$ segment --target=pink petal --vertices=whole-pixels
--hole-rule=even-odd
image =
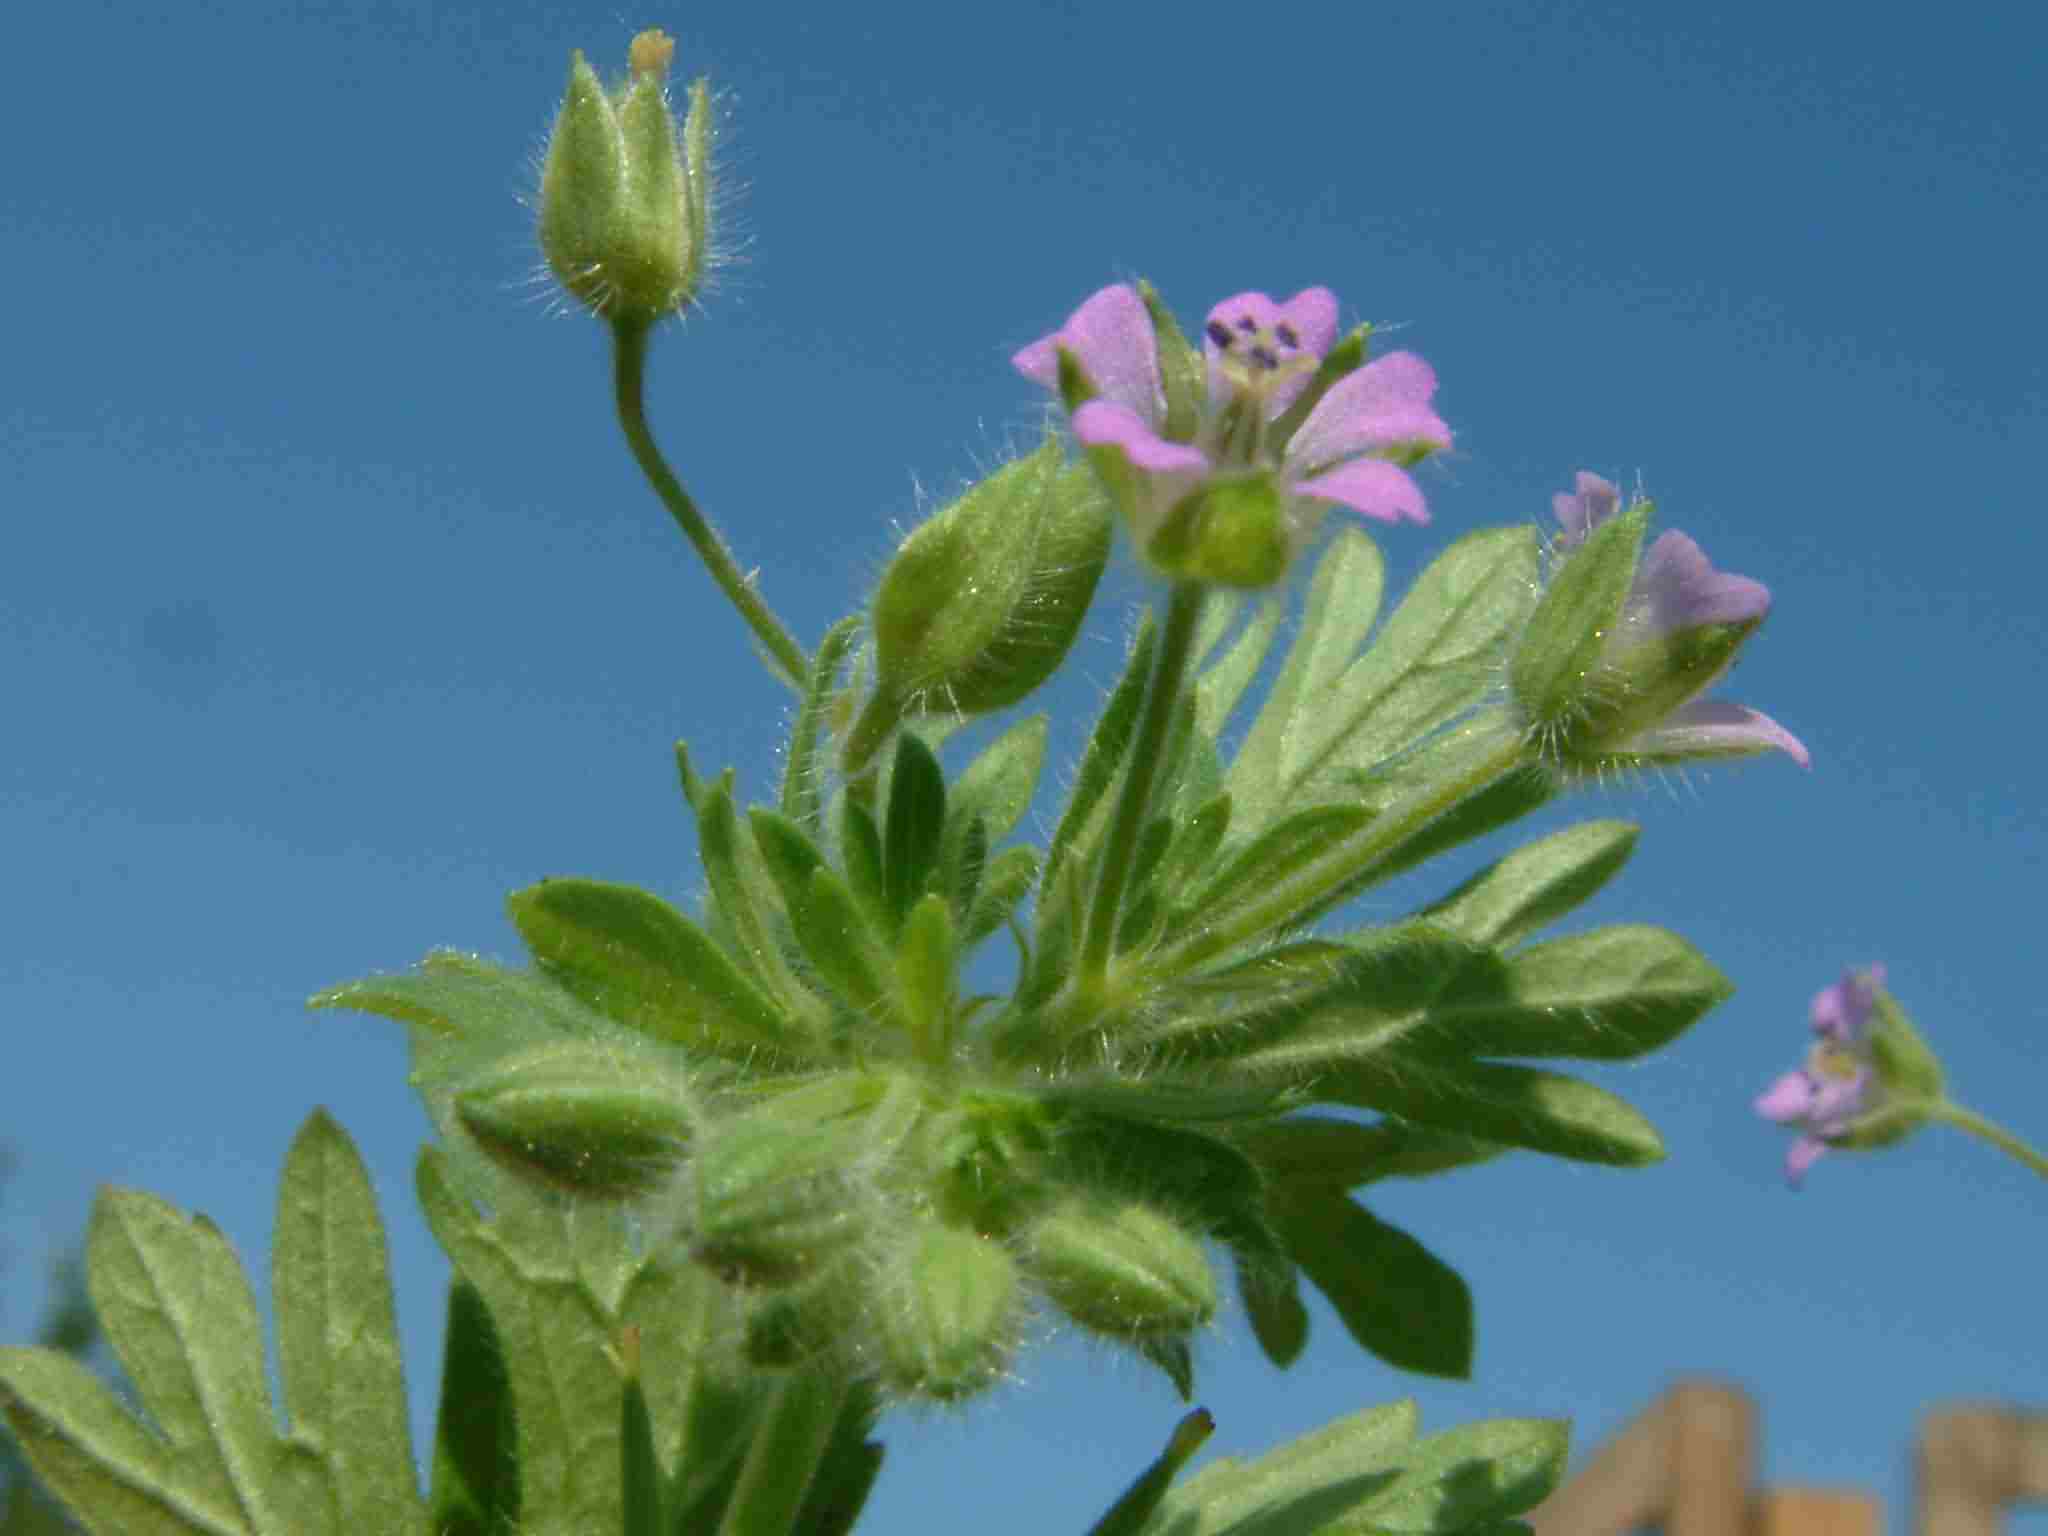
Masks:
[[[1553,497],[1553,509],[1562,526],[1562,534],[1558,542],[1562,548],[1569,549],[1577,545],[1595,528],[1613,516],[1619,509],[1620,501],[1618,489],[1614,484],[1591,472],[1581,471],[1576,475],[1575,493],[1559,493]]]
[[[1128,407],[1102,398],[1085,403],[1071,418],[1076,437],[1085,445],[1117,447],[1134,467],[1149,474],[1188,471],[1206,472],[1211,467],[1206,454],[1191,445],[1172,443],[1159,436],[1150,423]]]
[[[1643,603],[1649,623],[1656,632],[1664,634],[1708,624],[1757,623],[1767,616],[1772,602],[1767,588],[1752,579],[1716,571],[1693,539],[1675,530],[1660,534],[1643,557],[1636,573],[1633,596]]]
[[[1338,330],[1338,300],[1330,289],[1318,286],[1301,291],[1280,306],[1280,319],[1293,327],[1301,339],[1302,348],[1320,359],[1327,354],[1336,342]]]
[[[1152,423],[1163,416],[1156,338],[1149,315],[1135,287],[1120,284],[1107,287],[1088,298],[1058,331],[1015,353],[1012,364],[1025,376],[1049,389],[1058,389],[1058,348],[1071,351],[1103,398],[1127,407]]]
[[[1827,1144],[1818,1138],[1809,1136],[1801,1136],[1794,1141],[1788,1150],[1785,1165],[1785,1175],[1788,1183],[1795,1188],[1799,1187],[1806,1174],[1827,1149]]]
[[[1375,360],[1338,381],[1319,402],[1287,446],[1288,464],[1308,473],[1356,455],[1402,449],[1442,450],[1451,446],[1451,432],[1428,406],[1436,384],[1433,370],[1416,354],[1400,352]]]
[[[1809,1016],[1814,1033],[1844,1044],[1852,1044],[1861,1039],[1874,1005],[1875,994],[1885,983],[1885,966],[1876,965],[1863,972],[1846,971],[1841,981],[1817,993],[1810,1004]]]
[[[1295,496],[1341,504],[1367,517],[1388,522],[1409,521],[1424,525],[1430,520],[1422,494],[1409,474],[1395,465],[1377,459],[1358,459],[1291,487]]]
[[[1618,749],[1622,753],[1651,758],[1684,758],[1708,756],[1744,756],[1771,750],[1783,751],[1802,767],[1811,766],[1808,751],[1796,737],[1765,715],[1745,707],[1716,700],[1691,700],[1672,712],[1661,724],[1630,739]]]
[[[1801,1070],[1794,1070],[1783,1075],[1754,1100],[1753,1109],[1759,1116],[1780,1124],[1794,1123],[1804,1120],[1815,1098],[1815,1085],[1807,1073]]]
[[[1173,507],[1200,486],[1213,470],[1207,456],[1193,446],[1165,441],[1142,418],[1125,407],[1100,399],[1085,403],[1071,420],[1076,436],[1086,447],[1113,449],[1137,471],[1136,504],[1124,508],[1141,550]]]

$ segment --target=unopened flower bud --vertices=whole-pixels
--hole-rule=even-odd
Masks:
[[[1057,440],[1049,438],[1038,450],[997,470],[911,533],[888,565],[871,607],[876,649],[876,687],[846,746],[846,768],[857,772],[906,715],[932,712],[983,713],[1014,705],[1047,680],[1067,654],[1092,598],[1112,544],[1112,513],[1087,468],[1065,463]]]
[[[653,1192],[682,1161],[692,1137],[692,1114],[679,1079],[666,1080],[639,1056],[597,1041],[569,1040],[514,1054],[455,1096],[457,1116],[483,1150],[511,1171],[582,1195],[627,1199]]]
[[[903,1253],[903,1269],[884,1310],[881,1335],[883,1372],[891,1387],[902,1393],[952,1401],[969,1396],[998,1381],[1014,1349],[1020,1285],[1016,1261],[1003,1245],[959,1228],[932,1222],[923,1224]]]
[[[645,326],[689,306],[705,274],[710,229],[711,127],[708,87],[700,80],[690,87],[687,117],[679,127],[668,100],[666,78],[674,42],[656,30],[634,38],[627,81],[608,91],[579,52],[573,56],[570,81],[544,156],[540,192],[539,239],[549,267],[568,291],[592,310],[615,323]]]
[[[783,1093],[708,1131],[693,1162],[693,1257],[732,1281],[763,1286],[788,1286],[805,1279],[867,1234],[874,1174],[913,1127],[920,1111],[918,1090],[909,1081],[876,1074],[840,1073]]]
[[[1030,1264],[1033,1277],[1055,1304],[1084,1327],[1119,1337],[1177,1334],[1205,1326],[1214,1316],[1218,1300],[1213,1272],[1199,1239],[1159,1210],[1139,1202],[1075,1196],[1054,1206],[1030,1229]]]

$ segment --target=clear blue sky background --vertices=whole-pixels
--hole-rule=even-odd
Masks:
[[[521,193],[574,46],[615,68],[635,27],[664,24],[723,94],[737,261],[705,312],[657,353],[653,410],[688,479],[807,639],[860,598],[898,527],[1028,433],[1040,404],[1006,359],[1104,281],[1149,275],[1192,321],[1224,293],[1323,284],[1436,364],[1458,452],[1424,474],[1437,526],[1387,539],[1399,572],[1469,527],[1538,520],[1580,466],[1644,484],[1721,565],[1765,580],[1778,607],[1729,689],[1805,737],[1813,772],[1775,760],[1585,795],[1571,812],[1642,820],[1641,852],[1593,917],[1659,920],[1693,937],[1739,984],[1739,995],[1668,1054],[1606,1075],[1666,1131],[1669,1163],[1627,1174],[1516,1156],[1379,1202],[1471,1277],[1480,1311],[1477,1375],[1468,1385],[1406,1380],[1358,1353],[1324,1313],[1308,1359],[1281,1377],[1230,1318],[1202,1352],[1218,1450],[1255,1451],[1354,1407],[1415,1391],[1435,1427],[1494,1414],[1569,1414],[1587,1449],[1681,1372],[1715,1372],[1761,1398],[1770,1480],[1865,1485],[1901,1505],[1913,1418],[1932,1401],[1982,1395],[2048,1404],[2039,1318],[2048,1188],[1990,1152],[1939,1131],[1883,1158],[1830,1158],[1797,1197],[1779,1185],[1780,1136],[1751,1120],[1749,1097],[1802,1049],[1806,999],[1848,964],[1883,959],[1971,1102],[2042,1137],[2042,456],[2048,409],[2040,326],[2048,183],[2043,11],[2018,4],[1280,4],[759,4],[630,13],[592,2],[141,6],[79,0],[22,8],[9,26],[3,379],[0,988],[7,1033],[0,1130],[26,1160],[8,1195],[5,1335],[33,1326],[40,1254],[71,1238],[99,1181],[139,1185],[211,1214],[252,1259],[268,1244],[274,1171],[297,1122],[324,1103],[361,1139],[389,1208],[417,1397],[431,1390],[444,1269],[409,1202],[420,1137],[395,1027],[300,1008],[314,989],[452,945],[512,957],[503,894],[547,874],[585,873],[693,899],[698,875],[668,750],[677,736],[766,793],[783,706],[614,438],[599,328],[543,315]],[[877,1530],[1077,1531],[1159,1445],[1178,1409],[1158,1378],[1079,1343],[1054,1342],[970,1416],[896,1423]],[[1106,610],[1054,699],[1087,709],[1114,671],[1125,622]]]

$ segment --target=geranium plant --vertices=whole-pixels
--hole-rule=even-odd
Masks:
[[[696,302],[715,236],[712,121],[701,82],[678,120],[666,82],[673,44],[647,33],[614,86],[577,57],[541,171],[539,240],[565,292],[611,329],[616,403],[629,449],[796,703],[779,785],[765,796],[676,748],[707,894],[691,912],[593,872],[512,893],[524,967],[448,951],[314,998],[402,1025],[439,1139],[420,1154],[417,1194],[455,1270],[438,1422],[423,1488],[408,1425],[379,1216],[347,1135],[316,1113],[286,1158],[272,1271],[283,1403],[272,1403],[260,1320],[240,1265],[208,1223],[131,1191],[102,1199],[88,1241],[93,1299],[139,1401],[131,1408],[69,1359],[31,1350],[0,1354],[0,1401],[35,1470],[92,1530],[127,1533],[839,1533],[852,1525],[883,1459],[876,1416],[901,1401],[977,1406],[1048,1319],[1127,1348],[1192,1395],[1204,1331],[1247,1324],[1278,1370],[1305,1346],[1304,1286],[1322,1292],[1357,1345],[1407,1372],[1461,1377],[1473,1368],[1472,1290],[1423,1240],[1373,1213],[1373,1185],[1481,1163],[1509,1149],[1626,1168],[1659,1160],[1658,1132],[1620,1097],[1545,1063],[1642,1057],[1677,1038],[1730,994],[1729,982],[1682,937],[1643,924],[1552,932],[1627,864],[1637,828],[1598,818],[1531,840],[1390,919],[1385,887],[1617,769],[1806,749],[1768,717],[1703,698],[1766,616],[1761,585],[1714,572],[1695,546],[1590,474],[1556,500],[1557,529],[1526,522],[1455,536],[1386,613],[1378,535],[1414,540],[1431,518],[1415,469],[1452,444],[1427,363],[1341,326],[1331,290],[1226,297],[1190,337],[1149,284],[1104,286],[1014,360],[1065,418],[911,532],[856,611],[806,642],[770,605],[661,454],[644,408],[644,365],[665,321]],[[1198,1409],[1104,1516],[1100,1531],[1504,1531],[1554,1484],[1565,1452],[1561,1425],[1509,1420],[1421,1437],[1409,1404],[1362,1412],[1262,1460],[1175,1479],[1208,1430]],[[1100,575],[1121,544],[1152,575],[1156,614],[1128,626],[1130,648],[1042,843],[1020,835],[1047,764],[1049,722],[1029,705],[1091,621]],[[998,715],[978,753],[955,751],[955,726]]]

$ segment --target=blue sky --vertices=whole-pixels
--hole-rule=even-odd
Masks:
[[[546,874],[587,873],[691,899],[698,877],[668,749],[676,737],[766,794],[783,704],[615,440],[600,331],[537,302],[524,189],[573,46],[613,69],[637,26],[665,25],[721,92],[734,261],[704,312],[657,351],[651,405],[685,476],[806,639],[860,599],[898,529],[1029,433],[1040,405],[1006,360],[1103,282],[1145,274],[1193,321],[1225,293],[1322,284],[1435,364],[1458,451],[1423,472],[1436,527],[1386,539],[1398,573],[1469,527],[1536,520],[1581,466],[1644,485],[1721,566],[1765,580],[1778,606],[1728,688],[1806,739],[1812,772],[1775,760],[1587,794],[1566,812],[1640,819],[1641,851],[1589,917],[1668,923],[1724,967],[1740,994],[1669,1053],[1605,1075],[1665,1130],[1669,1162],[1624,1174],[1525,1157],[1386,1194],[1377,1207],[1464,1269],[1479,1300],[1478,1372],[1464,1385],[1405,1380],[1357,1352],[1323,1313],[1307,1360],[1277,1375],[1228,1320],[1201,1361],[1219,1450],[1255,1451],[1357,1406],[1416,1391],[1433,1426],[1504,1414],[1569,1414],[1586,1449],[1683,1371],[1731,1378],[1761,1398],[1769,1479],[1876,1488],[1900,1511],[1915,1415],[1955,1396],[2048,1400],[2037,1325],[2048,1189],[1988,1151],[1936,1131],[1882,1158],[1830,1158],[1795,1197],[1747,1100],[1802,1048],[1806,999],[1848,964],[1882,959],[1969,1103],[2042,1141],[2038,877],[2044,858],[2040,455],[2048,425],[2039,271],[2048,232],[2048,106],[2034,78],[2048,23],[2021,5],[1640,4],[828,6],[777,1],[632,14],[591,3],[133,7],[79,0],[13,22],[4,423],[0,801],[0,1001],[11,1032],[0,1131],[16,1148],[0,1330],[26,1334],[39,1300],[38,1253],[69,1240],[100,1181],[139,1185],[211,1214],[252,1258],[267,1244],[274,1172],[296,1123],[326,1103],[361,1140],[389,1208],[417,1395],[431,1388],[443,1269],[408,1199],[422,1134],[395,1028],[301,1009],[312,990],[450,945],[512,957],[503,894]],[[972,1416],[898,1423],[876,1528],[1079,1529],[1158,1446],[1178,1411],[1162,1382],[1084,1344],[1055,1341]],[[1126,620],[1105,609],[1053,698],[1085,711],[1113,673]]]

